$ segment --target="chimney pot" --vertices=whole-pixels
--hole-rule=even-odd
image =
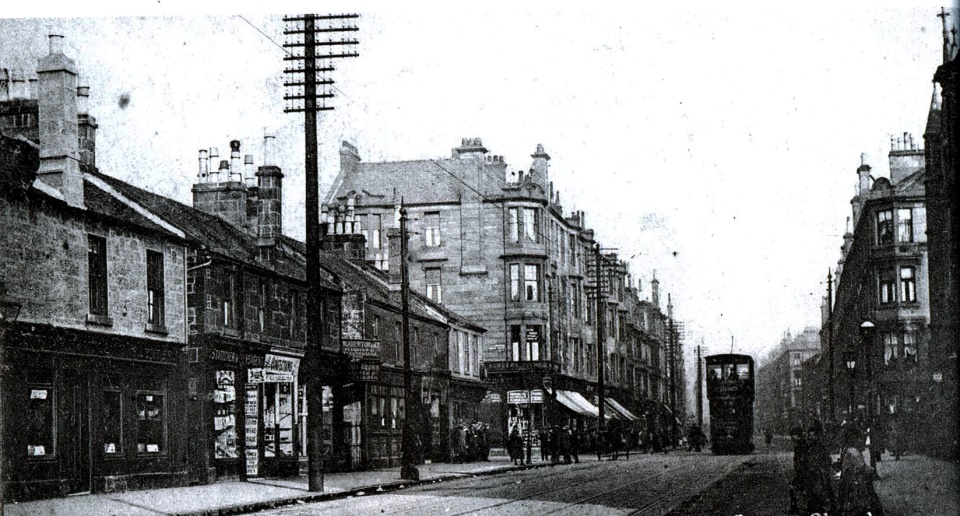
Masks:
[[[64,36],[56,34],[48,34],[49,50],[50,55],[63,54],[63,42]]]
[[[79,86],[77,89],[78,114],[88,114],[89,86]]]
[[[218,158],[219,156],[217,147],[211,147],[210,150],[209,155],[211,159]]]
[[[218,171],[229,170],[229,164],[228,160],[221,160],[219,166]]]

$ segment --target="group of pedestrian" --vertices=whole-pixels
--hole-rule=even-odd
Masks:
[[[839,452],[840,458],[834,463],[821,424],[815,421],[807,430],[796,426],[791,432],[791,438],[794,448],[793,462],[795,475],[789,485],[790,514],[837,514],[843,516],[882,516],[883,511],[873,485],[875,475],[863,453],[866,441],[865,434],[855,422],[845,423],[838,428],[840,443]]]
[[[468,424],[461,422],[450,430],[451,462],[466,462],[485,461],[489,460],[490,448],[488,438],[488,425],[481,423]]]

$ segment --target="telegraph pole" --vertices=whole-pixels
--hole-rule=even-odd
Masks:
[[[604,429],[605,407],[604,367],[605,349],[605,300],[603,294],[603,281],[600,244],[598,242],[595,246],[597,305],[597,348],[598,370],[597,376],[598,380],[598,406],[599,412],[598,437]],[[600,453],[598,444],[598,455]]]
[[[418,412],[420,401],[414,397],[413,388],[410,345],[409,316],[409,275],[407,259],[407,213],[401,198],[400,219],[400,251],[401,273],[401,309],[402,313],[401,328],[403,348],[405,403],[405,415],[402,428],[401,443],[401,468],[400,475],[402,480],[419,480],[419,471],[415,464],[416,460],[416,430],[413,426],[414,416],[419,416]]]
[[[326,77],[326,72],[334,70],[330,62],[334,59],[359,56],[355,51],[317,54],[317,47],[336,45],[351,47],[357,44],[356,40],[317,40],[317,33],[357,32],[357,27],[348,25],[334,26],[334,22],[342,23],[358,18],[358,14],[317,15],[308,14],[299,16],[289,16],[282,18],[289,27],[283,32],[289,38],[283,47],[303,50],[302,55],[295,51],[284,57],[285,61],[296,62],[298,65],[283,71],[295,77],[283,85],[295,89],[283,97],[290,102],[284,112],[304,112],[305,136],[306,280],[307,284],[305,369],[307,373],[307,404],[308,490],[314,492],[324,491],[323,462],[322,394],[323,386],[320,376],[319,356],[324,332],[320,279],[320,237],[319,216],[317,111],[334,109],[325,102],[334,95],[326,89],[334,82]],[[317,20],[327,23],[324,27],[317,27]]]
[[[828,391],[830,410],[830,418],[832,422],[836,422],[835,401],[835,381],[834,377],[835,373],[833,333],[833,283],[832,270],[828,268],[827,285],[827,333],[828,355],[829,364]]]
[[[703,425],[703,384],[702,386],[703,378],[702,365],[701,346],[697,346],[697,394],[696,398],[697,402],[697,421],[698,427],[702,429]]]

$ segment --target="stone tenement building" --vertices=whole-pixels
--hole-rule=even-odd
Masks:
[[[400,203],[410,212],[410,287],[486,328],[481,355],[488,393],[480,410],[497,434],[518,425],[525,433],[546,424],[570,422],[581,425],[597,417],[598,345],[600,341],[610,407],[605,407],[606,416],[629,420],[646,415],[652,425],[666,414],[668,365],[666,352],[667,333],[656,290],[653,305],[639,301],[625,263],[612,253],[597,257],[594,230],[588,229],[583,211],[565,215],[549,177],[549,155],[538,145],[529,172],[510,172],[501,156],[489,155],[480,138],[467,138],[445,159],[374,163],[362,162],[356,148],[345,141],[340,148],[341,170],[323,203],[324,216],[335,230],[345,224],[358,225],[366,243],[366,260],[385,270],[393,252],[385,235],[397,226]],[[600,262],[602,295],[598,304],[596,263]]]
[[[786,334],[772,354],[759,368],[756,375],[755,418],[757,430],[769,429],[779,434],[787,434],[791,428],[798,426],[805,427],[811,423],[805,409],[809,397],[819,396],[818,392],[809,390],[805,383],[803,368],[804,362],[818,354],[820,350],[819,328],[809,326],[796,336]]]

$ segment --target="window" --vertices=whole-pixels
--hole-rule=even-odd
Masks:
[[[519,264],[509,264],[510,288],[510,299],[514,301],[520,301],[520,285]]]
[[[569,237],[569,246],[568,246],[570,254],[570,262],[573,267],[575,267],[578,265],[577,260],[576,235],[570,234]]]
[[[572,303],[573,317],[578,319],[582,317],[582,310],[581,306],[582,302],[581,297],[582,296],[581,287],[580,283],[574,282],[572,285]]]
[[[438,303],[442,303],[441,268],[428,268],[424,270],[426,287],[426,296],[430,299]]]
[[[373,339],[378,339],[380,336],[380,315],[373,315],[371,325],[371,331]]]
[[[456,331],[456,341],[457,349],[458,365],[457,370],[460,374],[464,373],[466,369],[465,364],[466,357],[464,337],[464,333],[460,331]]]
[[[897,238],[898,242],[914,242],[914,236],[912,214],[912,210],[908,208],[897,210]]]
[[[913,330],[908,330],[903,333],[904,344],[903,351],[904,360],[908,362],[917,362],[918,356],[916,338],[916,334]]]
[[[428,212],[424,214],[424,231],[425,245],[428,247],[435,247],[441,245],[440,231],[440,212]]]
[[[510,327],[511,349],[511,361],[520,361],[521,359],[520,338],[521,340],[521,326],[515,325]]]
[[[877,212],[877,244],[880,245],[893,244],[893,229],[892,210],[883,210]]]
[[[896,333],[888,332],[884,332],[882,335],[882,339],[884,347],[884,363],[889,364],[891,360],[897,360],[899,357],[899,345],[897,335]]]
[[[138,391],[136,396],[137,412],[137,453],[152,454],[157,454],[165,451],[164,442],[164,419],[165,413],[164,396],[161,392],[151,391]]]
[[[510,242],[520,242],[520,237],[519,212],[519,208],[508,208],[508,237]]]
[[[240,456],[238,451],[237,412],[236,408],[237,390],[234,371],[228,370],[216,370],[215,375],[215,384],[212,402],[215,449],[214,458],[219,459],[234,459]],[[254,413],[259,413],[258,395],[254,389],[252,396],[248,392],[244,401],[247,409]]]
[[[105,238],[88,234],[88,278],[89,300],[89,313],[106,317],[108,309],[107,286],[107,273],[106,242]]]
[[[290,311],[288,325],[290,338],[292,339],[296,338],[300,328],[299,317],[300,293],[296,291],[290,291]]]
[[[55,428],[54,409],[55,404],[52,372],[33,372],[28,379],[26,387],[26,412],[20,416],[24,422],[21,435],[27,446],[25,452],[28,457],[40,457],[54,455],[54,432]]]
[[[880,304],[886,304],[893,303],[895,299],[895,286],[894,269],[882,269],[879,273],[879,284]]]
[[[224,296],[222,300],[222,318],[224,327],[233,328],[236,324],[235,310],[236,290],[236,274],[232,272],[227,272],[226,281],[224,288]]]
[[[802,385],[802,371],[800,370],[794,370],[793,373],[793,383],[795,387],[801,387]]]
[[[916,302],[916,295],[915,272],[914,267],[901,267],[900,272],[900,302]]]
[[[147,253],[147,276],[148,308],[148,323],[159,326],[164,326],[164,258],[162,253],[148,250]]]
[[[539,265],[533,264],[526,264],[524,267],[524,299],[527,301],[540,301],[540,292],[539,283],[540,269]]]
[[[122,454],[123,434],[123,408],[122,385],[118,379],[105,377],[103,385],[103,398],[101,410],[101,436],[104,455],[109,456]]]
[[[259,327],[260,332],[264,332],[266,327],[266,315],[267,293],[267,285],[262,281],[259,286],[259,301],[257,310]],[[291,305],[293,305],[293,299],[291,296]],[[292,309],[291,311],[291,316],[294,315]]]
[[[524,240],[528,242],[539,242],[538,223],[538,210],[535,208],[523,208],[523,232]]]
[[[373,249],[381,249],[381,216],[378,214],[372,214],[369,216],[371,225],[370,230],[369,247]]]
[[[527,327],[525,342],[526,346],[526,359],[532,361],[540,361],[540,351],[542,327],[538,325],[532,325]]]

